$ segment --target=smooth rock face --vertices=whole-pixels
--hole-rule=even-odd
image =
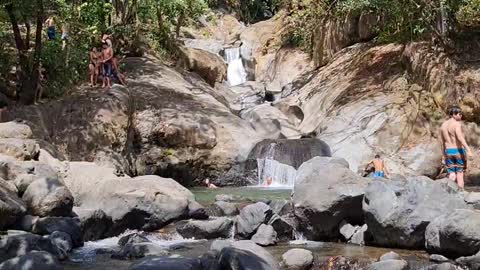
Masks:
[[[462,195],[453,187],[448,182],[431,180],[425,177],[419,177],[404,181],[392,181],[384,180],[372,181],[366,190],[363,205],[368,232],[373,238],[373,243],[387,247],[423,248],[425,244],[425,231],[428,224],[441,215],[451,213],[454,209],[463,208],[469,208],[464,201]]]
[[[251,240],[257,244],[261,246],[266,246],[275,245],[277,241],[277,234],[273,227],[270,225],[261,224],[256,233],[252,236]]]
[[[319,158],[314,158],[306,162],[299,168],[294,189],[293,201],[295,209],[295,214],[299,220],[300,229],[308,239],[314,240],[331,239],[339,236],[339,224],[343,219],[351,223],[359,223],[363,220],[362,203],[364,191],[369,181],[357,175],[342,165],[334,163],[325,163],[325,161]]]
[[[48,253],[44,251],[33,251],[23,255],[7,260],[0,264],[0,270],[62,270],[63,268],[58,263],[55,257]]]
[[[288,241],[294,239],[295,219],[293,218],[285,217],[281,217],[277,215],[273,215],[268,224],[272,226],[273,227],[277,234],[278,239],[282,241]]]
[[[391,251],[387,253],[386,253],[381,256],[379,260],[381,261],[392,260],[401,260],[400,254],[399,256],[397,253]]]
[[[14,224],[18,220],[22,218],[26,213],[26,205],[12,190],[8,183],[2,179],[0,179],[0,230],[4,229],[9,226]]]
[[[237,230],[236,231],[237,235],[243,238],[250,238],[256,231],[261,224],[268,222],[272,215],[272,211],[269,206],[262,202],[258,202],[254,204],[248,205],[241,210],[236,225]]]
[[[480,249],[480,232],[477,230],[480,226],[480,211],[476,210],[458,209],[449,214],[439,217],[431,223],[428,226],[425,234],[426,242],[425,246],[429,252],[440,253],[454,257],[475,255]]]
[[[157,229],[162,227],[174,220],[184,216],[188,216],[189,210],[189,206],[194,203],[194,195],[187,189],[171,179],[163,178],[156,176],[150,175],[137,177],[131,179],[123,178],[104,179],[91,186],[92,189],[86,189],[93,183],[86,183],[84,187],[76,186],[74,189],[75,198],[81,198],[79,202],[81,208],[99,209],[103,210],[106,214],[112,218],[113,226],[109,229],[108,234],[115,235],[120,233],[127,229],[139,229],[148,231]],[[76,184],[68,180],[67,186]],[[113,185],[116,189],[111,189]]]
[[[200,260],[191,258],[178,258],[156,257],[150,257],[144,259],[128,268],[130,270],[174,270],[172,269],[179,270],[203,270]]]
[[[32,232],[36,234],[45,235],[50,234],[56,231],[63,232],[69,234],[72,240],[74,247],[78,247],[83,245],[82,232],[81,234],[80,222],[77,218],[63,217],[45,217],[37,220],[32,229]]]
[[[0,138],[11,138],[24,139],[28,139],[32,137],[32,132],[31,128],[27,125],[20,122],[10,121],[12,122],[8,122],[0,123]]]
[[[231,231],[234,222],[230,219],[225,217],[219,217],[217,218],[213,218],[209,220],[195,220],[181,221],[177,223],[176,228],[177,232],[185,238],[205,239],[226,238],[230,237]]]
[[[69,190],[59,180],[51,178],[39,178],[32,182],[28,187],[22,197],[22,198],[27,204],[29,213],[33,215],[42,217],[49,216],[67,216],[71,215],[73,204],[73,197]]]
[[[37,235],[29,233],[25,233],[16,235],[6,236],[0,238],[0,261],[5,261],[11,259],[15,257],[24,255],[32,251],[45,251],[55,256],[60,259],[64,259],[62,252],[59,252],[58,248],[52,243],[50,239]]]
[[[74,207],[73,210],[80,220],[80,224],[81,228],[83,241],[92,241],[104,238],[108,236],[107,234],[109,230],[113,224],[112,218],[106,215],[104,211],[99,209],[95,210]]]
[[[314,259],[313,254],[311,251],[303,249],[291,249],[282,255],[282,259],[281,266],[289,270],[308,270],[312,266]]]
[[[408,264],[406,261],[402,260],[386,260],[378,262],[372,264],[367,267],[368,270],[404,270],[408,269]]]
[[[466,266],[468,270],[469,269],[480,269],[480,252],[478,252],[478,253],[472,256],[461,257],[456,260],[457,263],[463,266]]]

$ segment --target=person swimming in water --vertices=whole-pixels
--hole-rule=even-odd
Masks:
[[[214,189],[218,188],[217,186],[211,183],[210,182],[209,178],[206,178],[204,181],[204,182],[208,189],[209,188]]]

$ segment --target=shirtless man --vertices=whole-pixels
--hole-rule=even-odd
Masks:
[[[112,71],[112,62],[113,52],[112,48],[108,46],[109,45],[105,42],[103,43],[102,44],[102,57],[103,73],[102,71],[103,79],[103,83],[102,88],[108,87],[109,89],[111,86],[111,78],[113,74]]]
[[[387,178],[389,177],[389,173],[387,167],[386,169],[385,161],[381,159],[379,154],[377,154],[374,159],[370,161],[367,165],[367,168],[369,165],[373,165],[374,169],[375,169],[373,173],[373,178],[382,178],[386,177]]]
[[[449,109],[448,113],[450,118],[441,125],[440,132],[440,139],[443,155],[442,162],[447,168],[447,172],[451,180],[456,182],[458,186],[462,189],[464,188],[464,172],[467,167],[467,162],[466,155],[473,156],[470,148],[467,144],[460,122],[462,117],[462,113],[460,107],[454,106]]]
[[[212,183],[211,184],[209,178],[206,178],[204,181],[204,182],[207,187],[207,188],[214,189],[218,188],[217,186]]]

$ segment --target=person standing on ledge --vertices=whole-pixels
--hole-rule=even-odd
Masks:
[[[467,168],[467,156],[471,157],[472,153],[470,148],[467,143],[461,126],[462,113],[460,108],[457,106],[453,106],[448,110],[449,119],[442,124],[440,130],[440,138],[442,150],[442,163],[446,166],[448,175],[450,180],[455,181],[460,188],[464,190],[464,173]]]
[[[385,165],[385,161],[382,159],[381,158],[379,154],[376,154],[374,159],[370,161],[367,165],[367,169],[369,165],[373,165],[374,171],[372,177],[375,178],[382,178],[389,177],[389,173]]]

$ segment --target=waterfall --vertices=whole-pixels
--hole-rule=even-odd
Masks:
[[[236,217],[233,221],[233,225],[230,230],[229,234],[229,238],[234,241],[235,241],[236,229],[236,224],[237,220]]]
[[[294,167],[281,163],[275,160],[274,159],[276,143],[270,143],[269,147],[265,158],[257,159],[258,177],[259,181],[259,185],[264,185],[270,176],[272,180],[271,187],[293,187],[297,171]]]
[[[243,65],[239,47],[234,48],[226,48],[224,51],[225,62],[226,61],[228,65],[227,74],[227,79],[231,87],[232,86],[236,86],[246,82],[247,80],[247,74]]]

